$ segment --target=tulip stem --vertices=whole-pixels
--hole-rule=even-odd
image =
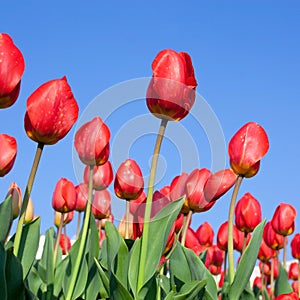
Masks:
[[[227,269],[226,271],[227,267],[227,259],[228,253],[229,252],[225,251],[224,264],[224,280],[227,274]]]
[[[81,222],[81,212],[78,212],[77,226],[76,231],[76,240],[77,240],[79,235]]]
[[[242,250],[242,254],[243,254],[246,248],[247,244],[247,242],[248,232],[244,232],[244,237]]]
[[[144,284],[145,270],[145,262],[147,258],[148,244],[149,224],[150,220],[152,203],[156,172],[158,159],[161,146],[168,120],[162,118],[156,141],[152,158],[148,187],[146,204],[144,218],[144,225],[141,243],[141,249],[139,265],[138,284],[138,290],[140,290]]]
[[[84,254],[84,250],[86,245],[86,241],[88,230],[91,212],[91,208],[93,195],[93,181],[94,165],[90,166],[89,178],[88,195],[88,199],[85,210],[81,238],[80,236],[80,241],[78,253],[75,262],[74,266],[72,266],[72,270],[71,274],[70,285],[67,291],[66,300],[70,300],[72,297],[77,279],[80,267],[82,263],[82,259]]]
[[[287,255],[286,251],[287,253],[286,249],[287,241],[287,236],[284,236],[284,241],[283,256],[283,266],[286,271],[286,261]]]
[[[271,261],[271,272],[270,287],[270,298],[272,299],[274,291],[274,258],[272,258]]]
[[[185,243],[188,229],[189,225],[193,212],[194,211],[190,210],[189,211],[187,215],[184,219],[183,230],[182,229],[181,244],[183,246],[185,246]]]
[[[68,254],[67,239],[67,234],[66,225],[63,227],[64,231],[64,243],[65,253]]]
[[[53,265],[55,268],[57,255],[58,249],[58,247],[59,243],[61,234],[64,221],[65,215],[64,213],[61,213],[60,223],[58,229],[56,238],[55,243],[54,250],[53,261]]]
[[[265,278],[264,274],[265,276],[264,272],[265,266],[265,262],[263,262],[262,267],[261,275],[262,281],[262,299],[265,300],[265,291],[264,293],[265,287],[265,283],[264,276]]]
[[[129,222],[130,206],[129,200],[126,200],[126,213],[125,228],[125,239],[129,239]]]
[[[233,224],[235,205],[239,189],[241,185],[243,178],[240,174],[237,178],[233,192],[230,204],[228,220],[228,263],[229,271],[228,269],[229,278],[229,282],[230,286],[233,283],[235,271],[234,270],[234,261],[233,240]]]
[[[30,173],[27,184],[21,208],[20,215],[18,222],[17,227],[14,243],[14,251],[13,251],[15,256],[18,256],[19,252],[19,249],[21,241],[23,227],[25,216],[26,211],[32,188],[38,167],[42,153],[44,145],[43,143],[38,143],[34,159]]]

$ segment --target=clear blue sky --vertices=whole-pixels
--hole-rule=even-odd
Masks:
[[[9,1],[1,4],[0,31],[10,34],[25,57],[26,67],[22,81],[21,92],[16,104],[9,109],[1,110],[1,131],[15,136],[18,142],[19,151],[13,171],[0,181],[1,194],[3,198],[11,181],[16,181],[24,190],[35,150],[36,144],[27,137],[23,128],[23,120],[27,97],[43,82],[66,75],[79,105],[81,114],[90,102],[100,93],[111,87],[124,81],[151,75],[151,62],[159,51],[166,48],[188,52],[192,58],[198,83],[197,91],[207,102],[220,124],[226,145],[234,133],[247,121],[256,121],[266,129],[270,140],[270,151],[262,161],[259,175],[244,181],[239,197],[249,191],[260,201],[264,217],[270,219],[279,202],[287,202],[299,210],[299,191],[300,143],[299,139],[300,89],[299,81],[300,67],[300,1],[251,1],[188,1],[184,2],[168,1],[91,1],[86,2],[54,1],[41,3],[37,1]],[[149,161],[159,121],[148,114],[145,102],[141,100],[124,106],[106,120],[112,131],[112,138],[117,146],[112,150],[120,159],[129,155],[137,160],[147,175],[149,171]],[[78,183],[73,169],[72,146],[75,127],[66,138],[55,145],[45,148],[32,195],[36,214],[42,217],[42,233],[53,224],[52,195],[55,184],[60,177],[66,177]],[[188,130],[191,144],[196,145],[201,164],[182,164],[181,160],[188,161],[187,147],[182,141],[166,140],[162,148],[162,170],[167,169],[157,187],[167,184],[181,171],[189,172],[196,167],[212,167],[212,153],[216,150],[210,148],[211,134],[207,135],[194,121],[193,115],[202,125],[207,115],[200,110],[208,105],[199,101],[192,112],[183,122],[170,124],[167,130],[170,134],[181,128]],[[216,230],[226,218],[230,195],[226,195],[208,212],[194,216],[192,226],[196,229],[201,222],[209,221]],[[130,135],[129,129],[133,127],[129,120],[138,120],[139,115],[146,120],[145,133],[138,132],[139,136]],[[117,98],[98,102],[97,112],[101,117],[101,105],[107,111]],[[114,200],[115,215],[119,215],[124,206],[119,200]],[[296,232],[300,230],[300,214],[296,221]],[[126,146],[118,145],[117,138],[124,139]],[[75,225],[70,225],[69,233],[74,234]],[[228,168],[228,157],[224,158]],[[128,127],[121,131],[124,124]]]

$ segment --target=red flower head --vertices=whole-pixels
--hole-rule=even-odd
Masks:
[[[225,254],[223,250],[221,250],[217,245],[213,245],[207,249],[205,265],[208,267],[210,265],[221,266],[223,263],[225,258]]]
[[[195,89],[197,84],[191,59],[187,53],[173,51],[175,50],[167,49],[158,53],[152,64],[153,76],[148,87],[146,99],[148,108],[156,117],[169,120],[177,121],[183,119],[188,114],[194,103],[195,99]]]
[[[296,259],[300,260],[300,233],[296,233],[298,234],[295,234],[291,242],[291,244],[292,256]]]
[[[297,293],[293,292],[286,294],[282,294],[275,298],[274,300],[297,300],[299,299]]]
[[[111,196],[108,190],[102,190],[100,191],[95,191],[92,206],[92,212],[95,218],[99,220],[102,219],[109,217],[111,213]]]
[[[14,137],[10,136],[6,134],[0,134],[0,177],[2,177],[9,173],[13,166],[16,158],[17,152],[17,143]]]
[[[64,78],[49,81],[43,84],[31,94],[27,100],[26,111],[24,122],[25,130],[29,138],[39,143],[50,145],[54,144],[66,136],[78,118],[78,106],[65,76]]]
[[[20,89],[21,79],[24,71],[25,65],[23,56],[19,49],[14,45],[13,41],[9,35],[4,33],[0,33],[0,108],[6,108],[14,104],[18,97]]]
[[[209,223],[207,222],[205,222],[201,225],[200,225],[196,231],[196,235],[201,245],[207,246],[208,247],[212,246],[214,237],[214,233],[213,229]]]
[[[12,207],[13,215],[13,219],[16,219],[19,215],[21,209],[22,203],[22,193],[20,188],[17,184],[16,182],[12,182],[9,187],[8,193],[7,194],[5,198],[6,198],[9,196],[11,196]]]
[[[289,267],[288,278],[296,281],[297,279],[298,281],[298,272],[299,274],[298,267],[298,262],[294,262],[292,263],[291,263]]]
[[[295,281],[291,283],[291,286],[294,292],[298,295],[299,293],[299,286],[298,281]]]
[[[192,228],[188,227],[187,233],[186,236],[185,247],[186,247],[192,250],[197,256],[206,249],[206,247],[200,244],[195,232]]]
[[[55,210],[59,212],[64,213],[69,212],[75,209],[76,206],[77,196],[74,184],[70,181],[65,178],[61,178],[57,183],[53,194],[52,201],[52,205],[54,209]]]
[[[277,207],[272,218],[271,223],[273,228],[275,232],[284,236],[291,235],[294,231],[295,226],[294,221],[296,216],[296,212],[295,208],[291,205],[290,204],[280,203]]]
[[[79,212],[81,212],[85,210],[86,205],[88,198],[88,185],[84,183],[81,183],[75,187],[76,192],[77,196],[77,198],[75,210]]]
[[[252,232],[255,228],[261,221],[262,219],[262,215],[260,203],[249,193],[246,193],[237,203],[235,209],[235,223],[238,229],[243,232]]]
[[[253,282],[253,287],[257,287],[260,291],[262,288],[262,281],[261,277],[257,276],[257,278],[256,276]]]
[[[240,129],[237,132],[230,140],[228,152],[229,150],[230,163],[233,170],[236,174],[243,176],[248,178],[254,176],[258,172],[260,165],[260,161],[262,157],[266,154],[269,148],[269,144],[268,137],[264,129],[258,124],[253,122],[249,122]]]
[[[113,179],[113,173],[111,164],[108,160],[107,162],[99,166],[95,166],[94,168],[93,179],[93,188],[96,190],[102,190],[107,188],[111,183]],[[84,170],[84,182],[88,184],[89,180],[89,166],[86,166]]]
[[[185,194],[185,187],[188,176],[188,174],[184,172],[182,172],[181,175],[176,176],[172,181],[170,185],[169,196],[171,200],[171,201],[175,201],[184,196]],[[186,214],[189,212],[190,208],[189,208],[187,200],[186,199],[181,210],[181,213]]]
[[[227,251],[228,247],[228,221],[225,221],[220,227],[217,234],[217,243],[218,247],[222,250]],[[236,249],[239,245],[239,232],[237,228],[233,224],[233,239],[234,249]]]
[[[177,217],[175,221],[175,232],[178,233],[181,229],[183,226],[184,218],[184,214],[180,213]],[[189,225],[190,227],[191,219],[193,218],[190,218],[190,222]]]
[[[259,263],[259,268],[262,275],[262,270],[265,276],[271,276],[271,272],[272,268],[271,264],[273,259],[274,275],[275,280],[278,277],[279,273],[279,268],[278,270],[279,263],[277,258],[275,257],[270,260],[266,262],[263,263],[261,260]],[[264,265],[264,270],[263,268]]]
[[[138,208],[139,210],[140,205],[143,205],[146,201],[147,196],[146,195],[144,191],[143,191],[137,199],[133,200],[131,200],[129,206],[130,204],[130,212],[133,216],[137,210]]]
[[[61,234],[60,237],[60,239],[59,244],[62,250],[62,254],[65,255],[68,253],[71,248],[71,242],[69,237],[64,235],[65,234]]]
[[[109,144],[110,136],[110,132],[107,126],[100,117],[95,117],[95,118],[81,126],[75,135],[74,145],[80,159],[83,163],[90,166],[95,164],[96,166],[104,164],[108,160],[110,148]]]
[[[258,254],[258,259],[263,262],[267,262],[268,261],[272,258],[276,256],[276,251],[275,251],[269,247],[267,245],[263,239],[262,240],[261,245]]]
[[[273,228],[271,224],[271,222],[267,222],[267,223],[265,226],[263,234],[263,238],[266,243],[271,249],[276,250],[282,249],[284,246],[284,236],[281,235],[276,233]]]
[[[138,165],[133,159],[128,159],[120,165],[116,173],[114,184],[114,189],[115,193],[119,198],[127,200],[133,200],[138,198],[141,194],[143,192],[144,184],[142,173]]]
[[[72,221],[74,216],[74,211],[69,211],[71,212],[65,213],[64,214],[63,226],[64,226]],[[55,211],[54,218],[54,225],[58,228],[59,228],[60,222],[61,221],[62,213],[61,213],[57,211]]]

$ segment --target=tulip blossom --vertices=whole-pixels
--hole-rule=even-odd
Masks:
[[[108,190],[102,190],[100,191],[95,191],[92,206],[92,212],[94,216],[96,219],[100,219],[107,218],[111,213],[111,196]]]
[[[114,221],[114,217],[112,213],[109,213],[111,214],[107,217],[100,220],[95,220],[100,223],[100,225],[101,229],[105,229],[105,226],[106,222],[110,222],[113,223]]]
[[[272,258],[276,256],[276,252],[274,250],[267,246],[267,245],[263,239],[262,240],[259,250],[258,255],[258,259],[263,262],[267,262],[268,261]]]
[[[278,296],[275,298],[273,299],[276,300],[297,300],[299,299],[297,294],[294,292],[293,292],[286,294],[282,294]]]
[[[292,262],[289,267],[288,276],[288,278],[294,280],[298,280],[299,271],[298,268],[298,262]]]
[[[124,215],[119,223],[118,227],[118,231],[123,238],[125,238],[125,226],[126,220],[126,216]],[[129,227],[128,225],[129,230],[128,233],[128,237],[126,237],[126,238],[130,239],[134,239],[133,226],[133,215],[131,214],[130,213],[128,219],[129,223]]]
[[[72,221],[72,220],[74,216],[74,211],[71,211],[67,213],[64,213],[63,226],[64,226]],[[54,224],[58,229],[59,227],[62,216],[62,213],[61,213],[57,211],[55,211],[54,218]]]
[[[102,120],[100,117],[95,117],[90,121],[82,125],[76,133],[75,136],[74,145],[80,159],[84,164],[89,166],[96,165],[96,166],[104,164],[108,160],[110,149],[109,141],[110,139],[110,131],[108,127]]]
[[[107,188],[111,183],[113,179],[113,173],[111,164],[108,160],[107,162],[99,166],[95,166],[94,168],[93,177],[93,188],[96,190],[102,190]],[[89,182],[89,166],[86,166],[84,170],[84,182],[88,184]]]
[[[183,227],[184,219],[184,214],[180,213],[177,217],[175,221],[175,232],[178,233],[181,229]],[[190,223],[187,225],[190,226]],[[190,221],[191,223],[191,218]]]
[[[52,201],[52,205],[54,209],[55,210],[59,212],[64,213],[69,212],[75,209],[77,200],[77,196],[74,184],[70,181],[65,178],[61,178],[57,183],[53,194]]]
[[[228,150],[230,159],[230,164],[234,172],[238,175],[248,178],[254,176],[258,172],[260,165],[260,161],[267,152],[269,148],[269,144],[268,137],[264,129],[258,124],[253,122],[249,122],[239,129],[229,142],[229,146]]]
[[[75,187],[75,189],[77,197],[75,210],[79,212],[81,212],[85,210],[86,205],[88,198],[88,185],[85,183],[81,183]]]
[[[212,246],[214,237],[214,233],[213,229],[209,223],[208,222],[204,222],[204,223],[200,225],[196,231],[196,235],[201,245],[208,247]]]
[[[292,205],[284,203],[280,203],[277,207],[272,218],[271,223],[273,228],[275,232],[284,236],[291,235],[294,231],[295,226],[294,222],[296,215],[296,211],[294,207]]]
[[[177,121],[183,119],[188,114],[194,103],[195,99],[195,89],[197,84],[191,59],[187,53],[173,51],[175,50],[167,49],[158,53],[152,64],[153,75],[148,87],[146,99],[148,108],[156,117],[169,120]]]
[[[212,275],[216,276],[221,274],[222,270],[222,266],[218,266],[211,264],[207,266],[208,269]]]
[[[4,33],[0,33],[0,108],[5,108],[9,107],[14,104],[18,97],[20,89],[21,82],[21,78],[23,74],[25,66],[23,55],[20,51],[15,45],[13,41],[9,35]]]
[[[188,174],[184,172],[181,173],[181,174],[175,177],[172,181],[170,185],[170,191],[169,189],[170,195],[169,193],[170,198],[172,201],[176,201],[177,200],[185,195],[185,187],[188,176]],[[187,201],[185,201],[181,210],[181,213],[186,214],[190,211]]]
[[[292,256],[296,259],[300,260],[300,233],[296,233],[298,234],[295,234],[291,242],[291,244]]]
[[[17,152],[17,143],[15,138],[6,134],[0,134],[0,177],[2,177],[9,173],[13,166],[16,158]]]
[[[128,159],[120,165],[116,173],[114,184],[114,189],[115,193],[119,198],[127,200],[133,200],[138,198],[141,194],[143,192],[144,184],[142,173],[138,165],[133,159]]]
[[[192,228],[188,227],[187,234],[186,233],[185,247],[191,249],[198,257],[202,251],[203,252],[206,248],[205,246],[201,245],[200,244],[195,232]]]
[[[276,250],[282,249],[284,246],[284,236],[281,235],[276,233],[273,228],[271,224],[271,222],[267,222],[265,226],[263,234],[263,238],[266,243],[271,249]]]
[[[243,249],[244,245],[245,233],[244,233],[235,227],[236,228],[236,232],[238,236],[237,241],[238,239],[238,243],[235,243],[234,245],[234,249],[240,252],[241,253],[245,250]],[[246,247],[249,243],[251,238],[251,234],[249,233],[248,232],[246,239]]]
[[[298,281],[293,281],[291,284],[291,286],[294,292],[298,295],[299,295],[299,285]]]
[[[213,245],[207,249],[206,256],[205,264],[208,268],[209,265],[221,266],[223,263],[225,258],[225,254],[223,250],[221,250],[217,245]]]
[[[224,251],[227,251],[228,249],[228,223],[226,220],[220,227],[217,234],[217,244],[220,249]],[[233,224],[233,240],[234,248],[237,248],[239,244],[239,232],[237,228]]]
[[[31,94],[27,100],[25,119],[24,120],[25,130],[29,138],[30,138],[36,142],[51,145],[56,143],[63,138],[64,138],[78,118],[78,105],[75,99],[65,76],[61,79],[57,79],[49,81],[43,84]]]
[[[28,204],[25,212],[24,223],[25,224],[27,224],[31,222],[34,218],[34,208],[33,203],[31,198],[29,198]]]
[[[253,288],[256,287],[260,290],[262,289],[262,281],[261,277],[257,276],[256,276],[253,282]]]
[[[246,193],[237,203],[235,209],[235,222],[236,226],[240,231],[248,233],[253,231],[257,225],[261,222],[262,218],[262,215],[260,203],[249,193]]]
[[[259,261],[259,268],[261,272],[262,273],[267,276],[271,276],[272,267],[271,265],[273,260],[273,267],[274,271],[273,275],[275,279],[278,277],[279,273],[279,262],[277,258],[275,257],[270,260],[266,262]]]
[[[133,216],[137,210],[138,210],[140,205],[146,203],[146,199],[147,197],[144,191],[143,191],[137,199],[133,200],[130,201],[130,212]]]
[[[12,182],[9,187],[8,193],[7,194],[5,198],[6,198],[9,196],[11,196],[12,208],[13,215],[13,219],[16,219],[19,215],[21,209],[22,203],[22,193],[20,188],[17,184],[16,182]]]
[[[69,237],[64,235],[65,234],[61,234],[60,237],[59,244],[61,248],[63,256],[64,255],[66,255],[69,251],[71,248],[71,242]]]

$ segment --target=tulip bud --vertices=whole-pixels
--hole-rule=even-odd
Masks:
[[[4,33],[0,33],[0,108],[5,108],[9,107],[14,104],[18,97],[20,89],[21,79],[24,71],[25,65],[23,56],[19,49],[14,45],[13,41],[9,35]]]
[[[153,62],[152,65],[153,76],[149,84],[146,98],[148,109],[158,118],[176,121],[183,119],[186,116],[193,105],[195,100],[195,89],[197,84],[191,59],[187,53],[181,52],[176,52],[170,49],[166,49],[158,53]]]
[[[273,262],[273,275],[275,280],[278,277],[279,273],[279,268],[278,270],[279,263],[277,258],[275,256],[273,259],[272,257],[270,261],[264,262],[260,261],[259,264],[259,268],[262,275],[262,273],[267,276],[271,276],[272,266],[272,260]]]
[[[29,198],[27,207],[25,212],[24,223],[25,224],[27,224],[31,222],[34,218],[34,208],[33,203],[31,199],[32,198]]]
[[[228,221],[225,221],[220,227],[217,234],[217,244],[220,249],[224,251],[227,251],[228,249]],[[239,243],[239,233],[237,228],[233,224],[233,239],[234,249],[236,249],[238,247]]]
[[[65,178],[61,178],[57,183],[53,194],[52,201],[52,206],[55,210],[60,212],[63,213],[69,212],[75,209],[76,206],[77,196],[74,184],[70,181]]]
[[[74,211],[70,211],[72,212],[64,213],[64,217],[63,226],[64,226],[72,221],[72,220],[74,216]],[[57,211],[55,211],[54,216],[54,225],[58,228],[59,228],[60,222],[62,215],[63,214]]]
[[[86,205],[88,198],[88,185],[84,183],[81,183],[75,187],[75,189],[77,197],[75,210],[79,212],[81,212],[85,210]]]
[[[12,207],[13,215],[13,219],[16,219],[19,215],[21,209],[22,203],[22,193],[20,187],[15,183],[17,182],[12,182],[10,185],[8,192],[5,198],[8,198],[8,196],[11,196]]]
[[[256,287],[260,290],[262,289],[262,281],[261,277],[257,276],[257,278],[256,276],[253,282],[253,288]]]
[[[295,234],[291,242],[291,244],[292,256],[296,259],[300,260],[300,233],[296,233],[298,234]]]
[[[299,271],[298,270],[298,262],[292,262],[289,267],[288,278],[296,281],[297,279],[298,281],[298,275]]]
[[[130,212],[133,216],[141,204],[146,202],[146,200],[147,196],[146,196],[145,192],[142,192],[138,198],[134,200],[131,200],[129,204],[130,206]]]
[[[267,245],[263,239],[262,240],[259,250],[258,255],[258,259],[263,262],[267,262],[268,261],[272,258],[276,256],[276,252],[274,250],[267,246]]]
[[[105,226],[106,222],[110,222],[113,223],[114,221],[114,217],[112,213],[109,213],[111,214],[107,217],[100,220],[96,220],[99,222],[100,222],[101,226],[101,229],[105,229]]]
[[[276,233],[273,228],[271,224],[271,222],[267,222],[265,226],[263,234],[263,238],[266,243],[271,249],[276,250],[282,249],[284,246],[284,236],[281,235]]]
[[[126,220],[126,216],[124,215],[121,220],[118,226],[118,231],[123,238],[125,238],[125,234]],[[129,214],[129,224],[128,228],[129,230],[128,235],[128,239],[133,239],[134,236],[133,231],[133,215],[131,214]]]
[[[264,129],[258,124],[253,122],[249,122],[242,127],[237,132],[230,141],[228,150],[230,159],[230,164],[234,172],[237,174],[248,178],[254,176],[258,172],[260,165],[260,161],[262,157],[266,154],[269,148],[269,144],[268,137]]]
[[[197,237],[195,232],[192,228],[188,227],[187,234],[186,233],[185,247],[189,248],[190,249],[198,256],[205,250],[206,250],[206,247],[200,244]]]
[[[71,248],[71,242],[69,237],[63,234],[62,235],[61,233],[60,238],[59,244],[62,250],[62,254],[65,255],[68,253]]]
[[[200,225],[196,231],[196,235],[201,245],[207,246],[208,247],[212,246],[214,237],[214,233],[213,229],[209,223],[207,222],[205,222],[201,225]]]
[[[183,226],[184,218],[184,214],[180,213],[177,217],[175,221],[175,232],[178,233],[181,229]],[[191,223],[191,217],[190,219],[190,223]],[[190,226],[190,224],[188,225]]]
[[[273,228],[275,232],[284,236],[291,235],[294,231],[295,226],[294,221],[296,216],[296,212],[295,208],[291,205],[290,204],[280,203],[280,204],[276,209],[272,218],[271,223]]]
[[[116,173],[114,184],[114,189],[115,193],[119,198],[127,200],[134,200],[138,198],[141,194],[143,192],[144,184],[142,173],[138,165],[133,159],[128,159],[120,165]]]
[[[222,266],[218,266],[211,264],[209,265],[207,266],[209,267],[207,267],[211,274],[215,276],[220,275],[222,271]]]
[[[299,285],[298,281],[293,281],[295,282],[292,282],[291,286],[295,294],[296,293],[298,296],[299,294]]]
[[[13,166],[16,158],[17,152],[17,143],[14,137],[10,136],[6,134],[0,134],[0,177],[2,177],[9,173]]]
[[[293,292],[286,294],[282,294],[275,298],[274,300],[297,300],[299,299],[297,294],[294,292]]]
[[[224,251],[220,249],[217,245],[213,245],[207,249],[206,255],[205,266],[213,265],[218,267],[222,265],[224,261],[225,257],[225,255]]]
[[[92,212],[95,218],[99,220],[102,219],[109,217],[109,216],[111,213],[111,198],[110,194],[108,190],[102,190],[100,191],[95,191],[92,206]]]

